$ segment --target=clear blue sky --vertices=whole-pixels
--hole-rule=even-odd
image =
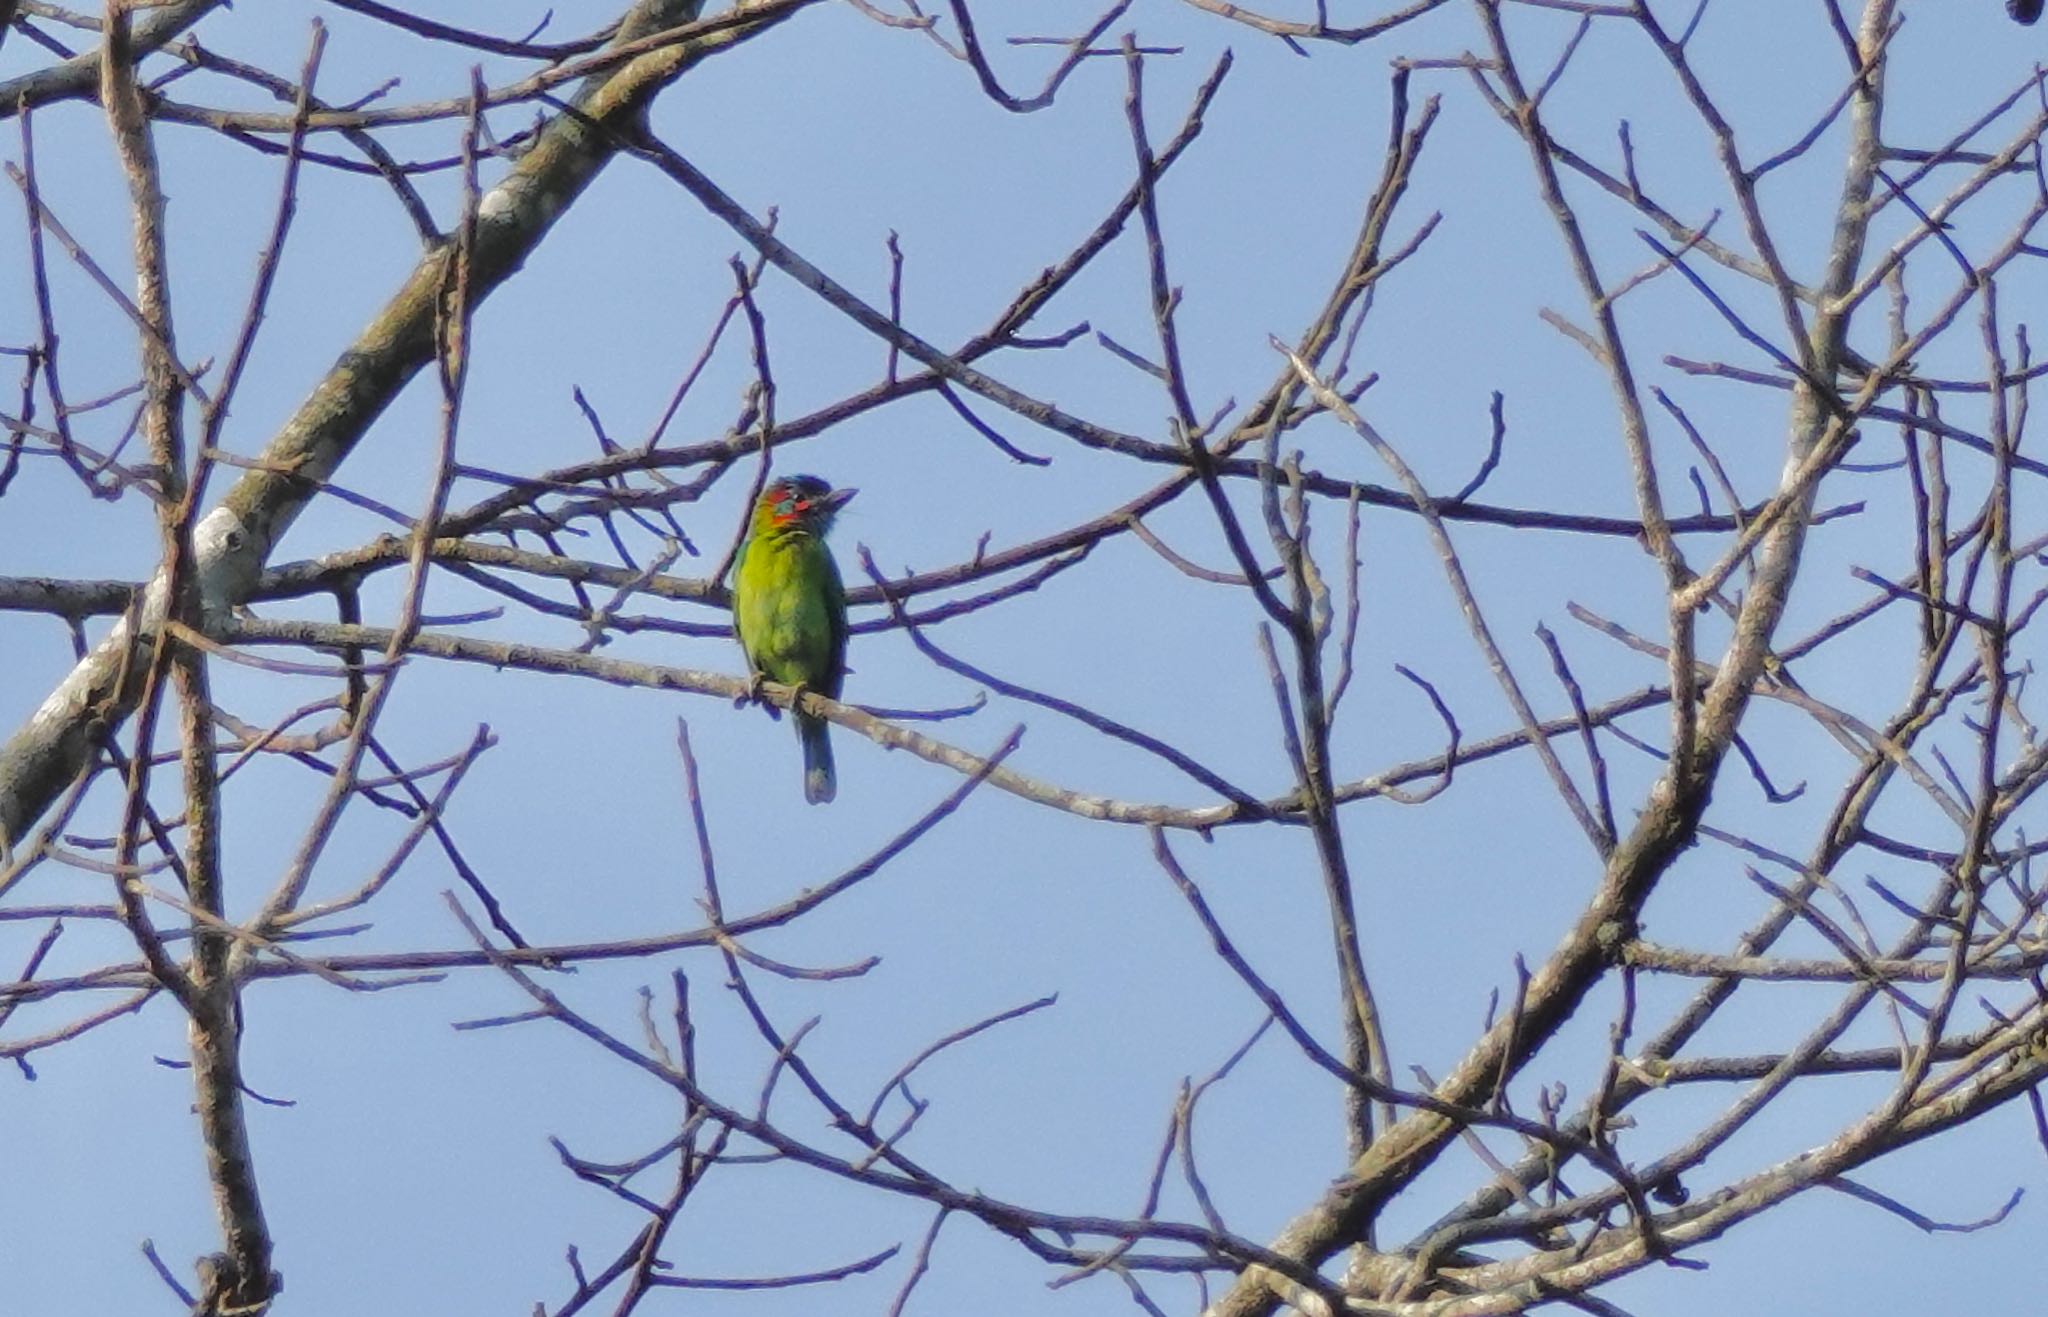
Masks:
[[[785,1029],[821,1015],[804,1055],[857,1100],[935,1035],[1051,992],[1058,1005],[948,1052],[923,1071],[913,1154],[960,1185],[1053,1211],[1134,1214],[1182,1077],[1212,1072],[1261,1019],[1130,828],[1089,822],[987,791],[858,892],[755,946],[795,964],[881,963],[836,985],[753,980]],[[456,1033],[451,1022],[525,1007],[501,977],[480,971],[368,996],[296,979],[248,993],[248,1083],[295,1106],[252,1109],[252,1135],[290,1315],[525,1313],[568,1294],[567,1244],[594,1268],[626,1245],[640,1216],[560,1168],[547,1135],[598,1161],[637,1156],[674,1130],[672,1095],[552,1024]],[[819,266],[872,300],[886,295],[888,233],[902,236],[907,323],[942,346],[969,336],[1092,226],[1130,180],[1120,62],[1090,60],[1042,114],[1007,115],[930,42],[829,3],[692,72],[657,102],[655,129]],[[448,825],[532,941],[571,942],[698,926],[699,877],[675,747],[675,718],[690,720],[728,912],[764,907],[834,876],[953,788],[953,775],[841,732],[838,803],[807,809],[788,729],[725,703],[412,661],[381,731],[408,763],[454,754],[483,723],[499,738],[457,794]],[[1444,214],[1423,253],[1382,287],[1356,359],[1381,375],[1368,410],[1437,491],[1456,489],[1486,453],[1488,391],[1505,393],[1511,438],[1489,500],[1627,517],[1634,510],[1606,379],[1538,310],[1585,316],[1521,148],[1457,71],[1415,75],[1444,108],[1396,232]],[[1155,144],[1224,48],[1238,60],[1198,145],[1161,191],[1197,411],[1261,393],[1347,252],[1386,140],[1390,58],[1458,55],[1481,41],[1462,2],[1362,48],[1289,48],[1171,0],[1139,0],[1123,26],[1182,53],[1147,64]],[[579,386],[622,443],[645,435],[730,289],[736,238],[650,167],[615,161],[479,318],[459,456],[496,471],[539,472],[596,451],[570,390]],[[218,1246],[192,1121],[182,1019],[164,1001],[0,1078],[0,1314],[172,1311],[135,1244],[148,1235],[175,1267]],[[1575,916],[1599,866],[1531,758],[1482,765],[1427,807],[1371,802],[1345,812],[1368,950],[1396,1059],[1441,1074],[1462,1053],[1517,952],[1536,962]],[[1818,1192],[1697,1251],[1706,1272],[1647,1270],[1611,1293],[1636,1314],[1918,1314],[2037,1309],[2044,1159],[2022,1106],[1868,1170],[1866,1180],[1936,1218],[1971,1219],[2030,1189],[2002,1230],[1930,1237],[1875,1209]],[[1265,795],[1289,783],[1248,599],[1185,578],[1126,536],[1043,590],[934,632],[953,652],[1161,735]],[[836,536],[848,575],[863,544],[890,570],[939,567],[1097,515],[1164,477],[979,408],[1047,468],[1015,465],[928,397],[862,417],[777,459],[860,489]],[[1345,781],[1441,748],[1435,717],[1394,663],[1436,680],[1472,738],[1512,725],[1412,516],[1366,515],[1363,637],[1334,752]],[[415,262],[412,228],[377,180],[309,170],[274,303],[225,444],[254,454]],[[1662,668],[1569,622],[1567,600],[1657,634],[1663,611],[1653,564],[1635,545],[1461,526],[1457,541],[1492,624],[1548,717],[1566,710],[1532,628],[1549,623],[1596,699],[1660,680]],[[1342,1167],[1338,1089],[1274,1034],[1200,1108],[1202,1170],[1230,1226],[1263,1241]],[[829,1267],[923,1233],[928,1209],[780,1166],[714,1174],[666,1250],[682,1274],[728,1276]],[[277,163],[196,129],[161,128],[179,334],[188,360],[227,352],[275,197]],[[1174,844],[1246,954],[1333,1045],[1335,992],[1323,903],[1306,835],[1241,832]],[[1563,137],[1611,162],[1615,119],[1630,119],[1646,186],[1688,219],[1729,206],[1704,138],[1641,39],[1598,25],[1546,109]],[[1843,82],[1819,2],[1718,0],[1695,54],[1753,160],[1794,139]],[[1933,147],[2025,76],[2041,47],[1991,0],[1909,0],[1893,53],[1892,142]],[[1768,366],[1670,277],[1624,304],[1641,367],[1711,433],[1745,498],[1769,492],[1783,459],[1782,397],[1664,367],[1664,353]],[[332,7],[281,0],[213,14],[200,30],[209,48],[282,71],[297,68],[315,14],[331,28],[321,94],[345,102],[397,75],[393,103],[461,94],[467,64]],[[143,578],[156,556],[147,502],[96,503],[45,460],[0,500],[0,574]],[[637,1039],[637,989],[690,972],[707,1083],[747,1107],[768,1061],[709,953],[585,967],[550,984],[589,1016]],[[1090,1315],[1128,1310],[1122,1285],[1099,1277],[1060,1291],[1022,1250],[956,1217],[910,1312]],[[1195,784],[1052,715],[997,699],[977,717],[927,730],[982,751],[1023,721],[1022,772],[1125,798],[1200,803]],[[82,243],[127,278],[126,201],[99,111],[81,102],[34,116],[44,195]],[[773,273],[762,293],[784,417],[878,379],[881,345]],[[1835,477],[1822,502],[1869,501],[1868,514],[1820,534],[1788,635],[1864,597],[1845,564],[1904,573],[1901,483],[1895,475]],[[1848,761],[1810,722],[1760,707],[1756,732],[1778,781],[1810,783],[1802,801],[1768,810],[1738,767],[1717,803],[1727,821],[1801,854]],[[228,793],[228,876],[237,910],[252,908],[289,859],[323,784],[299,766],[260,764]],[[998,358],[998,375],[1082,415],[1163,441],[1169,405],[1155,384],[1085,339],[1059,353]],[[1645,919],[1658,941],[1719,951],[1766,907],[1730,853],[1698,849],[1676,866]],[[425,496],[439,399],[425,376],[380,421],[338,479],[410,513]],[[1736,1139],[1701,1175],[1715,1183],[1813,1144],[1882,1096],[1881,1083],[1823,1080]],[[118,389],[136,373],[130,326],[60,256],[53,268],[72,397]],[[1153,351],[1142,250],[1129,234],[1036,322],[1045,333],[1079,321]],[[439,893],[457,880],[425,846],[373,908],[362,950],[461,946]],[[847,698],[883,706],[944,707],[975,695],[892,634],[856,638]],[[1810,276],[1828,240],[1841,140],[1764,188],[1789,263]],[[72,662],[60,624],[0,616],[0,732],[18,726]],[[885,1312],[903,1259],[826,1291],[658,1296],[643,1312]],[[986,5],[985,38],[1012,89],[1032,88],[1053,56],[1000,38],[1079,31],[1089,4]],[[1704,1045],[1733,1052],[1785,1044],[1835,997],[1788,986],[1731,1011]],[[1801,676],[1844,706],[1888,709],[1911,653],[1822,651]],[[1515,1088],[1524,1112],[1542,1081],[1590,1092],[1615,1000],[1608,991]],[[315,895],[345,892],[382,861],[404,820],[355,809],[317,872]],[[721,436],[751,372],[732,340],[669,432],[680,443]],[[1732,1086],[1647,1101],[1623,1153],[1642,1161],[1735,1097]],[[327,687],[215,664],[221,702],[259,725]],[[1383,1241],[1455,1204],[1486,1172],[1453,1149],[1387,1219]],[[279,561],[347,548],[390,527],[326,499],[293,528]],[[730,642],[649,634],[615,640],[608,654],[740,672]],[[1576,187],[1610,277],[1647,263],[1633,216]],[[739,520],[743,473],[677,512],[710,566]],[[78,972],[133,953],[118,925],[72,923],[44,973]],[[1186,499],[1153,527],[1185,555],[1220,569],[1228,558],[1207,507]],[[1306,432],[1311,466],[1386,483],[1371,453],[1334,425]],[[104,902],[103,877],[46,864],[8,903]],[[1569,15],[1516,8],[1511,27],[1537,70],[1572,32]],[[516,36],[544,7],[443,1],[436,17]],[[0,344],[34,340],[34,305],[20,276],[0,283]],[[1691,510],[1683,435],[1658,418],[1672,504]],[[475,630],[573,648],[576,627],[523,617]],[[1933,375],[1982,371],[1970,330],[1920,362]],[[26,270],[17,195],[0,204],[0,270]],[[794,1130],[844,1151],[793,1085],[775,1108]],[[1649,763],[1612,746],[1618,809],[1642,798]],[[2022,270],[2001,288],[2009,321],[2042,306],[2039,275]],[[452,612],[497,601],[441,572],[429,608]],[[457,123],[393,134],[402,153],[450,152]],[[15,970],[43,926],[0,923],[0,966]],[[246,92],[194,77],[173,95],[269,109]],[[562,4],[549,35],[580,33],[618,4]],[[0,78],[45,62],[17,33],[0,50]],[[1316,542],[1335,566],[1342,515],[1321,509]],[[1193,1290],[1160,1280],[1152,1292],[1171,1312],[1195,1310]],[[1648,1019],[1690,990],[1645,979]],[[457,203],[445,174],[422,185],[444,222]],[[369,621],[391,618],[395,573],[367,597]],[[709,610],[638,600],[633,609],[714,621]],[[24,1009],[8,1030],[50,1028],[61,1015]],[[1197,1220],[1187,1193],[1170,1189],[1162,1213]],[[1331,0],[1338,22],[1386,6]],[[260,612],[329,617],[313,599]],[[1926,262],[1928,302],[1954,274]],[[75,830],[109,828],[108,797]],[[1929,824],[1902,798],[1897,829]],[[1661,711],[1628,725],[1661,740]]]

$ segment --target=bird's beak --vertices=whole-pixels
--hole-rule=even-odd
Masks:
[[[835,512],[854,497],[859,491],[854,488],[841,488],[832,490],[821,500],[827,509]]]

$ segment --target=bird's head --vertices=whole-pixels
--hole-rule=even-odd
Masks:
[[[839,510],[857,491],[851,488],[835,489],[826,481],[812,475],[793,475],[776,478],[765,487],[756,505],[754,519],[758,527],[780,530],[798,529],[821,536],[829,529]]]

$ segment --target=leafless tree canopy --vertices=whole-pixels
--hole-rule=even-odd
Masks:
[[[1213,0],[1119,0],[1071,32],[992,0],[638,0],[584,35],[492,36],[374,0],[328,0],[449,70],[492,61],[450,99],[325,89],[328,32],[313,23],[298,67],[255,67],[215,51],[222,0],[108,0],[103,13],[0,0],[0,41],[35,67],[0,84],[24,263],[0,289],[0,522],[61,480],[79,546],[120,509],[153,508],[162,553],[148,581],[0,573],[0,650],[69,627],[77,663],[0,746],[0,912],[18,973],[0,988],[0,1051],[31,1081],[40,1057],[144,1010],[181,1019],[220,1245],[195,1268],[149,1256],[192,1312],[262,1314],[281,1293],[275,1251],[322,1246],[272,1235],[243,1064],[244,1003],[293,980],[427,1001],[451,977],[489,980],[519,1004],[461,1027],[573,1033],[620,1085],[670,1092],[681,1118],[627,1162],[597,1162],[558,1141],[563,1194],[609,1191],[638,1212],[639,1228],[560,1268],[537,1313],[657,1311],[668,1288],[791,1288],[886,1276],[885,1311],[908,1312],[957,1231],[978,1231],[1142,1311],[1480,1317],[1549,1304],[1616,1313],[1602,1287],[1646,1268],[1686,1268],[1699,1246],[1811,1189],[1833,1189],[1932,1229],[1996,1224],[1935,1222],[1858,1175],[1875,1161],[2023,1099],[2047,1148],[2048,943],[2026,814],[2048,768],[2028,686],[2047,547],[2041,462],[2023,450],[2033,363],[2021,300],[2047,205],[2042,77],[1999,88],[1901,64],[1894,42],[1945,15],[1892,0],[1796,0],[1814,118],[1771,138],[1702,53],[1716,0],[1315,0],[1261,9]],[[1013,1201],[920,1146],[920,1068],[954,1047],[995,1048],[1049,996],[922,1041],[880,1085],[851,1083],[804,1045],[835,984],[873,965],[794,966],[759,949],[762,934],[828,922],[936,828],[971,828],[999,792],[1045,825],[1137,835],[1259,1028],[1225,1037],[1160,1118],[1149,1180],[1117,1203]],[[894,838],[838,874],[798,874],[764,904],[725,896],[690,730],[749,692],[723,616],[733,525],[699,515],[918,401],[936,404],[985,459],[990,535],[965,559],[911,572],[842,547],[860,644],[907,641],[938,690],[979,689],[989,702],[884,710],[769,684],[760,695],[929,766]],[[883,27],[1030,129],[1090,80],[1120,87],[1124,187],[965,337],[921,329],[904,289],[947,277],[892,237],[869,271],[828,268],[649,116],[667,88],[834,15]],[[483,727],[414,762],[388,734],[410,674],[453,664],[670,693],[699,918],[601,942],[551,939],[471,863],[446,812],[495,738]],[[607,167],[658,176],[732,240],[683,258],[730,290],[662,410],[624,417],[582,399],[593,456],[522,470],[462,427],[475,322]],[[1201,198],[1172,184],[1232,102],[1232,43],[1282,45],[1383,88],[1384,152],[1276,152],[1275,206],[1351,207],[1355,240],[1282,338],[1259,326],[1258,396],[1217,398],[1182,330],[1207,277],[1173,239]],[[1528,243],[1565,299],[1539,312],[1608,397],[1598,431],[1544,439],[1568,489],[1627,488],[1634,509],[1496,495],[1538,401],[1495,393],[1475,361],[1444,360],[1431,383],[1486,445],[1470,478],[1443,480],[1442,441],[1399,420],[1371,347],[1453,261],[1427,197],[1515,194],[1552,225]],[[1374,945],[1454,942],[1460,929],[1417,926],[1360,830],[1497,790],[1518,763],[1576,835],[1541,943],[1456,989],[1493,1006],[1418,1066]],[[1135,559],[1219,618],[1215,649],[1255,654],[1261,741],[1209,752],[1201,706],[1180,726],[1134,726],[950,639]],[[303,186],[331,171],[418,228],[417,264],[264,443],[223,437],[282,276]],[[669,1259],[701,1186],[763,1167],[925,1212],[928,1228],[879,1253],[750,1277],[688,1275]],[[171,258],[160,143],[196,133],[274,160],[266,241],[209,282],[247,288],[237,333],[195,350],[180,298],[202,280]],[[1272,1083],[1322,1092],[1348,1143],[1277,1231],[1247,1228],[1204,1177],[1263,1150],[1194,1140],[1202,1100],[1222,1087]],[[1316,898],[1329,994],[1306,996],[1246,945],[1203,842],[1266,835]],[[128,253],[80,242],[37,126],[68,103],[96,103],[130,200]],[[265,801],[235,779],[263,771],[317,775],[319,802],[281,873],[223,863],[222,835]],[[769,291],[825,316],[874,362],[863,385],[803,411]],[[1848,1074],[1869,1082],[1823,1134],[1763,1160],[1725,1156],[1732,1139]],[[1153,761],[1171,792],[1111,796],[1060,756],[1033,757],[1027,724]],[[83,397],[67,323],[112,309],[134,333],[126,388]],[[1585,98],[1621,66],[1667,93],[1685,130],[1645,141]],[[1466,631],[1456,655],[1372,648],[1397,596],[1438,600]],[[1763,912],[1732,938],[1668,916],[1688,869],[1709,869]],[[347,882],[314,878],[344,820],[381,809],[406,819],[400,844]],[[446,865],[461,879],[413,945],[357,944],[367,919]],[[303,512],[346,505],[392,531],[292,561],[275,551]],[[1359,774],[1361,738],[1391,707],[1436,720],[1440,749]],[[1511,878],[1530,847],[1510,829],[1431,834],[1446,862]],[[1512,536],[1516,554],[1559,564],[1534,598],[1507,598],[1472,548]],[[366,497],[349,476],[381,451],[431,474],[410,507]],[[568,971],[623,960],[645,971],[637,1030]],[[1441,147],[1452,107],[1493,119],[1512,169]],[[699,1046],[706,983],[731,989],[753,1051]],[[1085,511],[1050,533],[1012,536],[1004,512],[1052,487]],[[1136,427],[1061,381],[1108,369],[1159,419]],[[215,696],[254,682],[322,694],[258,723]],[[127,950],[102,964],[66,965],[68,931],[94,920],[126,931]],[[407,388],[438,399],[438,434],[378,424]],[[700,419],[714,361],[744,366],[722,429]],[[1940,85],[1962,128],[1914,121],[1909,76]],[[1176,670],[1139,628],[1094,661]],[[35,882],[62,871],[102,884],[102,900],[41,902]],[[1421,544],[1434,574],[1396,576],[1367,545]],[[449,582],[495,597],[487,612],[434,611]],[[1142,279],[1089,282],[1119,260]]]

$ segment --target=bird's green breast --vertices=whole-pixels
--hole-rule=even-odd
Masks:
[[[817,537],[800,531],[755,535],[747,544],[736,568],[734,607],[738,636],[750,663],[772,681],[805,685],[830,697],[838,695],[845,646],[843,587],[830,552]]]

